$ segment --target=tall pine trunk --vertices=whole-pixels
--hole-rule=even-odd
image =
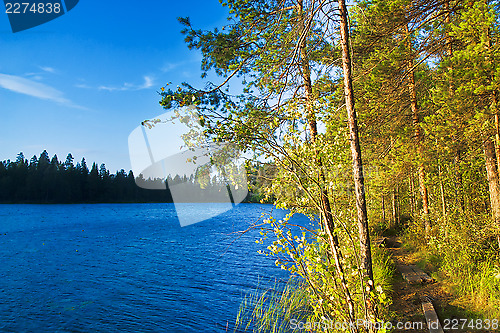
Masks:
[[[497,165],[497,156],[495,156],[495,148],[494,144],[488,137],[483,144],[488,183],[490,198],[490,203],[491,207],[492,215],[497,231],[500,224],[500,188],[499,175]],[[498,231],[497,233],[497,239],[498,237]]]
[[[455,169],[455,190],[456,204],[459,208],[461,213],[463,213],[465,209],[464,195],[463,190],[463,183],[462,174],[460,168],[461,152],[456,139],[454,139],[455,147],[454,165]],[[453,55],[453,40],[451,35],[449,31],[449,27],[451,23],[451,16],[450,1],[445,1],[444,4],[445,15],[446,33],[446,52],[448,59],[451,59]],[[450,78],[450,80],[448,88],[449,92],[449,98],[453,100],[454,92],[454,87],[453,83]],[[452,72],[453,68],[450,61],[450,65],[448,67],[448,72]]]
[[[353,168],[353,175],[355,188],[358,228],[360,244],[361,268],[364,277],[368,284],[367,287],[368,291],[372,291],[374,286],[371,251],[368,224],[362,159],[358,131],[357,117],[355,109],[354,96],[352,81],[351,64],[348,17],[348,13],[345,0],[339,0],[341,46],[342,52],[342,59],[344,79],[344,89],[345,101],[348,117],[348,124],[350,136],[350,144]],[[369,297],[367,297],[367,307],[369,316],[375,317],[375,311]]]
[[[423,162],[421,160],[424,154],[422,133],[420,125],[419,110],[416,93],[415,75],[413,66],[413,56],[408,61],[408,76],[409,80],[408,85],[411,109],[414,129],[414,133],[417,156],[419,160],[418,163],[418,175],[420,192],[422,199],[424,218],[424,225],[427,235],[430,231],[431,227],[429,216],[429,206],[428,191],[425,182],[425,170]],[[412,48],[408,26],[406,26],[406,30],[408,41],[408,49],[411,54]]]
[[[335,264],[336,269],[345,297],[345,301],[348,307],[349,318],[351,322],[350,329],[353,333],[359,331],[355,325],[356,319],[355,309],[350,290],[348,286],[342,262],[343,261],[342,254],[336,232],[332,214],[330,201],[328,195],[328,191],[325,186],[326,182],[322,159],[319,155],[316,146],[314,149],[315,152],[316,164],[319,170],[319,174],[321,187],[320,190],[323,220],[325,229],[328,235],[331,251]],[[305,94],[307,118],[311,142],[314,145],[318,136],[316,116],[313,106],[313,94],[310,67],[307,52],[306,38],[302,35],[306,34],[304,20],[304,15],[303,0],[298,0],[298,12],[300,16],[300,29],[302,39],[299,44],[301,60],[301,64],[303,83],[305,90]]]
[[[497,178],[498,176],[498,172],[500,172],[500,142],[499,123],[499,119],[497,99],[496,92],[493,92],[493,102],[495,109],[495,135],[496,149],[497,171]],[[500,249],[500,216],[496,215],[493,216],[494,219],[497,241]],[[499,207],[497,211],[497,213],[499,213],[500,207]],[[492,207],[492,211],[495,212],[495,211]],[[500,184],[500,179],[499,182]]]
[[[500,143],[499,122],[499,118],[497,101],[497,90],[493,90],[491,93],[491,108],[494,112],[495,132],[495,140],[494,144],[488,139],[484,142],[485,148],[485,153],[487,173],[490,193],[490,202],[492,210],[493,220],[493,225],[499,247],[500,247],[500,182],[499,178],[500,164]],[[490,52],[493,45],[491,35],[491,29],[488,29],[487,33],[488,51]],[[491,158],[491,149],[490,145],[494,147],[493,155]],[[496,165],[492,165],[492,158],[496,161]],[[491,85],[492,77],[489,80]]]
[[[500,170],[500,129],[499,118],[497,101],[497,97],[495,92],[493,92],[492,95],[492,101],[494,106],[495,112],[494,119],[495,117],[495,144],[497,160],[497,169]]]

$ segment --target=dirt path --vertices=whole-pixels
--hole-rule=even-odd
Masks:
[[[422,303],[421,298],[428,295],[431,299],[445,332],[453,332],[460,333],[464,332],[485,333],[495,332],[494,331],[462,329],[446,329],[445,325],[447,321],[455,319],[467,318],[465,312],[452,304],[455,299],[452,295],[445,291],[441,282],[435,282],[430,284],[418,285],[410,285],[404,280],[398,271],[397,276],[394,282],[394,288],[392,296],[393,303],[390,307],[392,317],[392,321],[395,326],[398,321],[407,327],[400,329],[395,329],[394,332],[404,332],[427,333],[429,332],[422,309]],[[391,253],[395,264],[414,265],[416,262],[411,253],[402,248],[397,238],[390,238],[387,243],[386,247]]]

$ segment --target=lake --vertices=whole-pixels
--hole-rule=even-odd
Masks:
[[[177,219],[173,204],[83,204],[79,205],[0,205],[0,332],[227,332],[232,332],[240,304],[245,295],[257,289],[270,287],[278,280],[287,281],[288,273],[274,266],[274,259],[256,253],[265,246],[254,243],[259,235],[256,229],[239,237],[235,232],[244,230],[264,212],[272,212],[272,205],[241,204],[232,210],[206,221],[181,228]],[[194,215],[218,204],[190,204]],[[273,216],[282,217],[285,212],[274,210]],[[298,216],[293,218],[307,223],[305,216]]]

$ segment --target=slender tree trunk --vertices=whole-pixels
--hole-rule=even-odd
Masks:
[[[452,38],[448,30],[450,26],[451,20],[451,13],[449,1],[445,1],[444,5],[445,7],[445,23],[447,31],[446,32],[446,47],[447,55],[450,59],[453,55],[453,49]],[[453,84],[450,80],[449,84],[449,88],[450,98],[453,94],[453,90],[454,90]],[[452,70],[451,64],[449,67],[448,65],[448,71]]]
[[[395,188],[393,188],[392,193],[392,217],[391,222],[392,220],[391,227],[392,228],[394,228],[397,224],[397,217],[396,198],[396,192]]]
[[[462,175],[460,169],[460,151],[457,151],[455,156],[454,159],[454,165],[455,171],[454,169],[455,177],[454,181],[455,185],[455,200],[456,206],[458,206],[462,214],[465,210],[465,203],[463,187],[463,182]]]
[[[447,209],[445,197],[444,184],[443,179],[440,162],[438,158],[438,172],[440,189],[442,208],[442,213],[444,221],[444,233],[445,238],[448,238],[448,224]]]
[[[497,174],[500,170],[500,142],[499,123],[498,104],[496,92],[493,92],[493,102],[495,110],[495,142],[497,166]],[[500,249],[500,219],[496,217],[494,217],[495,221],[495,227],[497,235],[497,241]]]
[[[500,145],[499,122],[497,99],[497,91],[493,90],[491,94],[491,106],[494,111],[495,127],[495,141],[494,145],[495,149],[493,158],[496,160],[496,165],[492,166],[491,163],[491,157],[487,157],[492,153],[486,154],[486,151],[490,149],[491,141],[486,139],[485,143],[485,147],[486,165],[489,185],[491,205],[494,223],[494,229],[496,233],[498,243],[500,248],[500,180],[498,174],[500,170]],[[491,51],[492,45],[491,31],[488,27],[487,35],[488,41],[488,51]],[[490,77],[490,84],[492,79]]]
[[[401,224],[401,213],[400,208],[401,210],[400,195],[400,191],[399,184],[396,188],[396,214],[397,218],[396,227],[399,227]]]
[[[441,197],[442,207],[442,214],[446,219],[446,205],[444,188],[444,184],[442,178],[441,165],[438,165],[438,169],[440,188]]]
[[[335,228],[327,188],[320,188],[321,196],[322,212],[324,224],[329,239],[331,251],[333,256],[338,277],[345,295],[345,300],[348,307],[349,317],[352,324],[356,322],[356,317],[354,305],[350,291],[347,282],[342,262],[342,253],[340,249],[338,238],[335,232]],[[305,88],[306,110],[311,142],[314,146],[318,135],[316,117],[312,104],[313,100],[313,94],[312,85],[309,62],[307,51],[306,38],[303,38],[299,46],[302,64],[301,62],[303,83]],[[322,186],[326,183],[322,160],[315,148],[316,162],[319,170],[319,174]],[[298,0],[298,11],[301,17],[301,32],[305,33],[303,0]],[[350,328],[351,332],[358,332],[357,326],[351,324]]]
[[[440,159],[439,160],[439,156],[437,159],[438,173],[438,178],[440,190],[441,199],[442,213],[442,217],[446,219],[447,212],[446,211],[446,206],[445,195],[443,177]],[[438,143],[438,142],[437,138],[436,141],[436,147]]]
[[[493,92],[492,100],[495,107],[495,117],[494,115],[495,123],[495,148],[497,159],[497,169],[500,170],[500,130],[498,108],[497,101],[497,97],[495,92]]]
[[[351,59],[349,47],[349,36],[348,13],[345,0],[338,0],[340,16],[340,28],[343,70],[344,78],[344,89],[345,101],[348,117],[348,124],[350,135],[350,143],[353,166],[353,175],[355,187],[358,228],[360,242],[361,260],[361,269],[365,279],[368,283],[367,288],[369,292],[373,290],[374,285],[370,241],[368,226],[368,221],[365,194],[363,168],[361,152],[358,131],[357,117],[354,105],[354,98],[352,82],[351,65]],[[375,310],[371,302],[370,297],[367,297],[367,308],[369,316],[376,317]]]
[[[397,224],[397,209],[396,188],[396,184],[393,184],[392,188],[391,199],[391,223],[390,228],[394,228]],[[392,135],[390,138],[391,143],[391,147],[394,147],[394,138]],[[394,158],[392,155],[390,160],[392,165],[394,164]]]
[[[384,226],[386,221],[385,205],[384,194],[382,194],[382,219]]]
[[[499,230],[500,222],[500,187],[499,176],[497,167],[497,163],[495,153],[495,148],[493,142],[488,138],[483,143],[488,183],[490,197],[490,201],[492,216],[497,230]]]
[[[425,170],[423,162],[421,160],[424,154],[423,145],[423,140],[420,123],[419,115],[419,111],[416,94],[415,75],[413,67],[413,59],[408,60],[409,80],[409,86],[410,104],[412,113],[417,154],[419,160],[418,171],[419,185],[423,208],[425,230],[427,234],[430,232],[431,226],[429,218],[429,204],[428,191],[425,182]],[[408,41],[408,48],[410,52],[412,50],[408,26],[406,26],[406,29]]]
[[[499,122],[499,118],[497,104],[497,95],[495,90],[491,94],[492,101],[491,99],[492,108],[495,110],[494,118],[495,124],[495,151],[497,159],[497,170],[500,170],[500,143]],[[490,30],[488,28],[487,35],[487,39],[488,51],[490,51],[492,46],[492,42]],[[490,79],[490,85],[491,83],[491,77]]]
[[[463,186],[462,175],[460,169],[460,151],[459,147],[455,147],[454,166],[455,164],[455,194],[457,205],[462,213],[464,212],[465,208],[464,198],[463,191]],[[451,24],[451,18],[450,1],[444,1],[445,14],[446,36],[446,52],[449,59],[451,59],[453,55],[453,40],[449,32],[450,22]],[[452,81],[450,79],[449,86],[449,99],[453,98],[454,94],[454,86]],[[451,72],[453,68],[450,63],[448,67],[448,71]],[[457,144],[457,140],[453,139],[456,146]]]
[[[453,51],[452,38],[449,32],[451,21],[451,14],[450,5],[449,1],[445,1],[444,4],[445,13],[446,41],[446,52],[449,60],[453,55]],[[459,185],[461,185],[461,175],[458,166],[460,162],[460,153],[457,146],[456,148],[454,159],[456,180],[455,183],[455,193],[456,199],[460,202],[459,207],[463,213],[463,197],[461,189],[459,189]],[[454,87],[453,83],[450,78],[448,90],[449,98],[452,99],[454,94]],[[451,62],[448,68],[448,72],[451,72],[453,68],[452,69]],[[455,145],[457,140],[453,139]]]
[[[441,166],[438,160],[438,168],[440,187],[442,206],[442,212],[444,220],[444,226],[445,238],[448,238],[448,221],[446,207],[445,194],[444,189],[444,185],[442,177]]]
[[[410,173],[408,179],[410,193],[409,197],[410,203],[410,215],[413,217],[415,209],[414,191],[413,187],[412,172],[410,169]]]

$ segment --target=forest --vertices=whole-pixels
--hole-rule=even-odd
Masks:
[[[68,154],[64,162],[59,161],[56,154],[51,159],[45,149],[39,157],[34,156],[28,161],[21,151],[15,161],[0,161],[0,203],[97,203],[120,202],[173,202],[167,191],[146,190],[137,186],[132,171],[126,173],[123,169],[112,175],[103,163],[99,166],[94,162],[90,171],[84,158],[75,165],[72,153]]]
[[[373,245],[373,239],[381,235],[397,235],[411,256],[448,290],[470,318],[498,318],[500,314],[500,131],[499,126],[500,56],[500,2],[488,0],[371,0],[353,1],[292,0],[268,1],[228,0],[220,2],[229,9],[228,23],[213,30],[200,30],[188,17],[179,19],[188,48],[202,53],[201,77],[206,79],[205,87],[197,87],[188,82],[176,87],[162,86],[160,104],[167,110],[195,107],[206,136],[217,142],[229,142],[254,155],[254,161],[268,171],[260,191],[278,207],[291,211],[285,219],[263,218],[261,244],[265,238],[274,242],[262,252],[275,258],[277,265],[299,279],[298,285],[290,284],[271,307],[257,301],[257,310],[247,318],[264,331],[280,331],[282,323],[299,314],[311,322],[334,318],[351,324],[344,331],[356,332],[373,331],[370,327],[356,327],[356,321],[384,322],[398,317],[388,309],[396,296],[394,265],[389,254]],[[304,230],[303,237],[292,236],[290,218],[297,213],[305,214],[317,223],[317,228]]]
[[[225,195],[221,196],[221,188],[225,188],[226,184],[221,179],[207,177],[200,174],[187,176],[168,175],[166,179],[144,179],[142,174],[135,177],[132,171],[126,172],[123,168],[112,175],[103,163],[99,165],[94,162],[89,170],[85,158],[75,164],[73,156],[69,153],[64,162],[60,162],[56,154],[51,158],[45,149],[38,158],[35,154],[28,162],[22,152],[18,154],[15,161],[8,160],[0,161],[0,203],[41,203],[45,204],[64,203],[132,203],[159,202],[170,203],[174,202],[169,188],[178,184],[183,184],[184,195],[176,196],[176,202],[223,202],[228,199]],[[260,189],[265,182],[262,176],[263,171],[249,165],[247,171],[249,183],[251,190],[243,202],[267,202],[260,193]]]

